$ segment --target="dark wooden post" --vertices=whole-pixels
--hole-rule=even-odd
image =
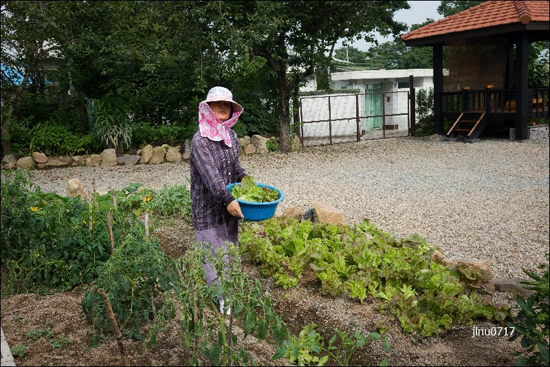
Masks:
[[[385,119],[386,115],[385,110],[385,93],[382,93],[382,110],[383,124],[382,129],[383,127],[383,137],[385,140],[385,132],[386,128],[385,127],[386,124]]]
[[[331,113],[331,109],[330,96],[328,97],[328,101],[329,119],[329,144],[332,144],[332,128]]]
[[[528,51],[529,47],[527,34],[526,30],[519,35],[516,50],[516,105],[515,126],[516,140],[524,140],[528,138],[527,121],[527,106],[529,105],[528,96]]]
[[[357,137],[357,142],[361,141],[360,140],[360,127],[359,108],[359,96],[356,92],[355,96],[356,102],[356,119]]]
[[[409,75],[409,102],[410,106],[409,110],[410,124],[410,135],[414,134],[415,130],[416,121],[415,110],[415,95],[414,80],[413,75]]]
[[[442,114],[442,106],[441,101],[443,90],[443,44],[438,44],[433,46],[433,68],[434,90],[434,132],[439,135],[444,135],[444,126]]]

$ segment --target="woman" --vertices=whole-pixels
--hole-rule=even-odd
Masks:
[[[218,249],[227,250],[227,242],[231,242],[234,246],[238,246],[238,234],[240,218],[244,218],[239,204],[226,187],[229,183],[240,182],[246,174],[239,161],[239,143],[236,133],[231,129],[235,124],[243,111],[242,107],[232,99],[232,93],[226,88],[217,86],[209,90],[206,100],[199,103],[199,130],[193,137],[191,146],[190,163],[192,216],[197,242],[208,243],[212,248],[213,255]],[[214,280],[219,282],[212,264],[207,262],[203,264],[206,274],[206,282],[210,286]],[[220,312],[224,312],[224,297],[218,296]],[[231,313],[229,307],[225,313]]]

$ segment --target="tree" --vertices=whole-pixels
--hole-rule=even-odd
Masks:
[[[393,15],[396,10],[409,8],[407,1],[392,1],[374,2],[352,1],[347,2],[331,1],[221,2],[198,3],[198,8],[206,9],[206,13],[211,14],[212,34],[211,39],[225,56],[228,62],[245,53],[251,58],[256,57],[264,58],[277,80],[279,105],[280,143],[280,150],[285,152],[290,151],[290,96],[299,84],[314,73],[315,69],[331,65],[336,43],[341,39],[350,40],[364,38],[369,41],[373,40],[375,30],[387,35],[391,32],[396,34],[405,29],[404,24],[393,21]]]
[[[443,0],[437,8],[437,12],[445,17],[455,14],[467,9],[485,2],[486,1],[481,1],[459,0]]]
[[[11,153],[10,126],[19,102],[24,91],[29,88],[36,94],[44,93],[45,85],[45,64],[48,59],[60,57],[67,46],[75,40],[71,31],[75,24],[68,15],[75,6],[74,2],[48,2],[38,1],[34,2],[2,1],[1,6],[1,43],[2,51],[0,60],[2,65],[18,72],[23,77],[19,85],[8,75],[2,75],[2,88],[7,97],[3,100],[6,104],[3,111],[1,128],[2,136],[2,151],[4,155]]]
[[[337,59],[354,63],[365,63],[366,61],[367,53],[358,49],[354,47],[346,47],[348,46],[336,49],[335,53],[335,57]]]

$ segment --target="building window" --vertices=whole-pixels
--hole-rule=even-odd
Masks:
[[[406,82],[398,82],[398,89],[399,89],[408,88],[406,89],[410,88],[410,82],[408,81]]]

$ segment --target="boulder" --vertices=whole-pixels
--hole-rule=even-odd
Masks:
[[[300,140],[300,138],[296,135],[295,135],[291,142],[291,150],[294,151],[300,150],[302,146]]]
[[[241,152],[243,153],[245,152],[245,148],[250,144],[251,144],[250,137],[246,136],[239,138],[239,147]]]
[[[99,154],[93,154],[89,156],[91,157],[86,158],[86,166],[93,166],[95,167],[100,165],[101,161],[101,155]]]
[[[70,157],[50,157],[49,159],[48,157],[48,162],[44,163],[44,168],[50,168],[65,167],[69,166],[72,162],[72,158]]]
[[[43,153],[39,152],[33,152],[32,155],[32,157],[36,163],[45,163],[48,161],[48,157]]]
[[[73,197],[80,196],[84,198],[86,197],[85,191],[84,190],[84,186],[81,180],[77,178],[73,178],[68,181],[67,186],[67,196],[69,197]]]
[[[342,211],[335,208],[331,205],[327,203],[319,201],[313,201],[314,211],[314,222],[319,222],[327,224],[346,224],[346,219]]]
[[[184,149],[182,153],[182,160],[189,163],[191,151],[191,145],[188,139],[186,139],[184,143]]]
[[[148,143],[141,151],[141,157],[139,163],[142,164],[148,164],[151,159],[153,155],[153,147],[149,144]]]
[[[488,261],[484,260],[480,260],[468,259],[458,258],[460,259],[456,259],[446,260],[446,265],[451,268],[455,268],[461,266],[466,266],[466,267],[480,270],[485,280],[489,280],[492,279],[492,270],[491,266]]]
[[[8,170],[11,169],[15,169],[17,161],[13,154],[9,154],[5,156],[4,156],[1,163],[2,163],[3,168]]]
[[[72,156],[72,160],[73,160],[72,166],[84,166],[86,163],[85,157],[81,156]]]
[[[299,220],[301,220],[303,215],[303,211],[300,210],[293,206],[290,206],[283,211],[282,216],[283,218],[290,217]]]
[[[252,144],[248,144],[242,150],[245,155],[254,154],[257,152],[256,147]]]
[[[180,152],[180,148],[181,147],[178,146],[174,147],[169,147],[167,152],[166,155],[166,160],[167,162],[171,162],[178,163],[182,161],[182,155]]]
[[[118,165],[119,164],[124,165],[135,165],[140,159],[141,158],[140,155],[131,155],[125,154],[117,158]]]
[[[101,165],[104,166],[115,166],[118,164],[118,160],[116,154],[116,150],[113,148],[108,148],[110,149],[105,149],[101,154]]]
[[[17,169],[30,169],[34,167],[35,162],[32,157],[28,156],[29,157],[23,157],[17,160],[16,165]]]
[[[153,154],[151,158],[148,163],[151,164],[157,164],[164,163],[166,151],[164,147],[162,146],[157,146],[153,148]]]
[[[525,285],[521,284],[521,282],[529,281],[527,279],[519,278],[513,277],[515,278],[496,278],[491,280],[491,283],[494,284],[496,291],[503,292],[511,293],[519,296],[525,299],[529,297],[533,292],[533,291],[525,288]]]
[[[256,148],[256,153],[267,153],[268,151],[266,144],[268,140],[268,139],[259,135],[256,134],[251,137],[251,142]]]

